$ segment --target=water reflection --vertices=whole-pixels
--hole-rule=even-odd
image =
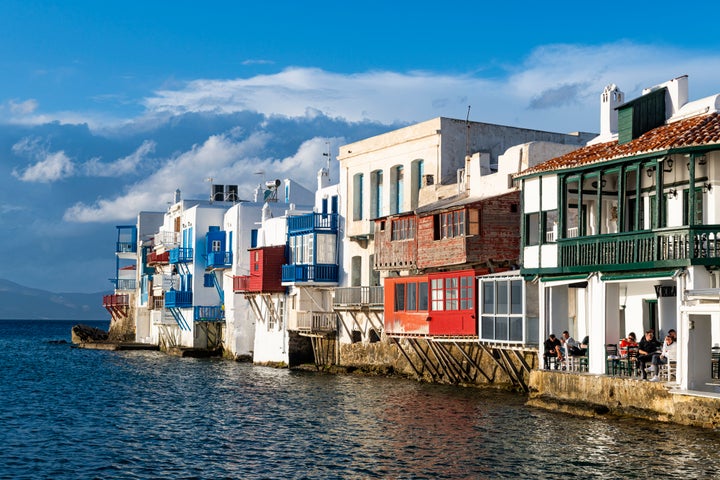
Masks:
[[[0,361],[5,366],[0,391],[4,404],[0,417],[5,439],[0,454],[0,478],[519,478],[712,478],[720,468],[717,456],[720,440],[718,432],[628,419],[587,419],[527,408],[522,397],[498,392],[424,384],[399,379],[325,375],[257,367],[227,361],[177,358],[154,352],[118,353],[76,350],[65,346],[42,343],[36,330],[4,331],[0,321]]]

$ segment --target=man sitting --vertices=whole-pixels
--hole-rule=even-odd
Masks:
[[[562,362],[563,356],[561,350],[562,343],[554,334],[550,334],[548,339],[544,343],[544,351],[545,369],[549,368],[549,361],[551,358],[555,358],[555,368],[557,369]]]

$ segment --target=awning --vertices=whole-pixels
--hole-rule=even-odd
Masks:
[[[684,269],[675,269],[671,270],[657,271],[609,274],[602,274],[600,278],[603,281],[637,280],[658,279],[667,279],[674,278],[677,274],[681,273]]]

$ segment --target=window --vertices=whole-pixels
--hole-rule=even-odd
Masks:
[[[451,277],[445,279],[445,310],[458,310],[459,303],[458,278]]]
[[[481,280],[482,307],[480,327],[481,331],[481,339],[486,340],[522,342],[524,321],[523,306],[523,286],[521,280]]]
[[[539,212],[528,214],[525,217],[525,244],[529,246],[534,245],[539,245],[539,238],[540,216]]]
[[[396,241],[412,239],[415,237],[415,218],[411,217],[392,220],[391,240]]]
[[[317,252],[317,264],[334,264],[337,262],[336,255],[336,234],[317,234],[316,244]]]
[[[407,283],[407,311],[417,311],[417,283]]]
[[[437,240],[462,236],[465,234],[465,210],[458,210],[456,211],[443,213],[434,215],[434,239]]]
[[[405,311],[405,283],[397,283],[395,286],[395,311]]]
[[[557,238],[558,226],[558,210],[550,210],[545,212],[544,211],[545,221],[545,242],[551,243],[555,242]]]
[[[360,173],[353,176],[353,220],[362,220],[364,215],[363,208],[363,204],[364,200],[363,195],[363,174]]]
[[[473,296],[474,288],[474,277],[470,276],[464,276],[460,278],[460,310],[469,310],[474,308],[474,294]]]
[[[394,309],[396,312],[405,311],[410,312],[423,311],[427,311],[428,304],[427,287],[427,282],[420,282],[411,280],[395,283],[394,288]]]
[[[222,242],[219,240],[212,240],[211,247],[211,251],[214,252],[220,252],[221,250]]]
[[[443,297],[444,290],[442,285],[444,284],[443,279],[433,279],[431,282],[431,296],[432,302],[431,306],[433,311],[442,311],[444,306]]]
[[[393,207],[392,213],[398,213],[402,211],[403,205],[404,171],[403,166],[396,166],[393,172],[394,178]]]
[[[382,216],[383,188],[383,170],[377,170],[371,174],[371,206],[370,204],[372,218],[377,218]]]
[[[418,282],[418,311],[424,311],[428,310],[428,282]]]

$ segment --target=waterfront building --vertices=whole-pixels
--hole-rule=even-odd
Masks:
[[[606,344],[615,344],[631,330],[640,335],[651,328],[661,340],[670,329],[678,330],[678,363],[664,377],[682,390],[706,390],[716,388],[711,384],[711,351],[720,341],[718,334],[720,317],[720,198],[717,193],[720,180],[720,94],[689,102],[687,75],[643,90],[641,97],[627,101],[618,87],[610,84],[601,95],[601,134],[582,148],[529,168],[516,177],[522,188],[522,275],[539,285],[539,339],[567,330],[577,338],[590,335],[589,372],[598,374],[611,373],[615,365],[607,361]]]
[[[518,229],[520,218],[520,193],[511,176],[528,167],[579,147],[547,142],[530,142],[512,147],[499,156],[495,165],[491,165],[489,154],[478,153],[467,158],[463,169],[458,172],[458,182],[447,185],[428,184],[419,191],[421,204],[413,211],[375,218],[375,269],[380,272],[385,286],[384,333],[395,341],[408,359],[418,358],[413,367],[416,371],[429,371],[434,379],[453,382],[474,382],[479,375],[493,379],[492,369],[499,368],[519,386],[525,388],[537,346],[537,308],[536,287],[526,285],[519,274],[520,244]],[[458,359],[474,368],[457,368]],[[483,358],[493,358],[490,364],[483,365]]]
[[[341,266],[346,283],[340,287],[347,289],[338,292],[335,307],[340,316],[343,327],[339,333],[341,342],[347,343],[375,341],[380,338],[383,321],[380,296],[381,271],[392,272],[392,262],[409,262],[407,255],[415,256],[413,239],[405,239],[403,244],[412,250],[407,252],[396,251],[382,254],[384,258],[378,259],[374,239],[384,223],[375,221],[386,217],[387,232],[393,232],[390,223],[395,222],[400,229],[403,223],[418,221],[416,211],[419,207],[458,193],[457,184],[478,181],[480,174],[474,179],[465,175],[467,158],[477,154],[477,162],[482,161],[487,173],[497,170],[499,157],[512,146],[528,142],[550,142],[578,147],[591,138],[587,133],[563,134],[440,117],[339,147],[338,160],[340,164],[340,198],[344,200],[341,211],[345,221],[344,253]],[[500,181],[500,187],[507,187],[507,176]],[[412,270],[413,264],[404,264],[404,271]],[[405,257],[387,261],[397,255]]]

